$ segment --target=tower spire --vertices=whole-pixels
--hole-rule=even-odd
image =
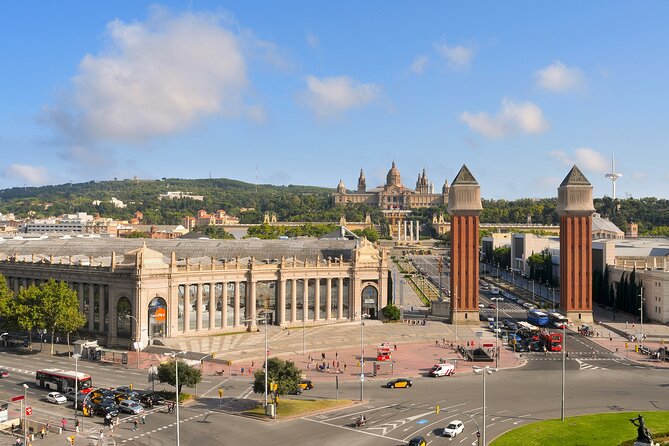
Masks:
[[[616,172],[615,165],[615,156],[613,153],[612,158],[612,165],[611,172],[604,175],[612,181],[612,199],[615,200],[616,198],[616,180],[621,177],[624,176],[620,173]]]

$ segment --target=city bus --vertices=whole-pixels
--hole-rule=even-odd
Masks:
[[[76,386],[78,391],[89,392],[92,390],[92,379],[90,375],[81,372],[67,371],[56,369],[41,369],[36,371],[36,382],[37,386],[51,390],[56,390],[62,393],[66,392],[70,390],[75,391],[75,378],[77,382]]]
[[[541,311],[536,309],[532,309],[527,312],[527,321],[532,324],[542,327],[547,326],[549,322],[549,318],[547,314]]]
[[[568,326],[569,322],[568,318],[561,314],[559,313],[553,312],[548,314],[549,318],[549,320],[554,327],[557,328],[562,329],[564,325],[565,327]]]

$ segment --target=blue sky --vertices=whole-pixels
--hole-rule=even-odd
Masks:
[[[466,163],[479,181],[485,198],[550,197],[575,162],[594,185],[596,198],[611,194],[611,182],[604,178],[615,152],[617,170],[624,175],[617,183],[617,197],[668,197],[669,167],[667,149],[669,89],[667,2],[456,2],[430,1],[414,2],[202,1],[153,3],[140,1],[91,2],[74,0],[63,2],[22,1],[3,4],[0,16],[0,99],[0,188],[122,178],[192,178],[223,177],[258,183],[336,186],[341,177],[348,188],[355,188],[360,168],[365,170],[368,187],[382,184],[392,161],[396,162],[405,185],[411,188],[423,167],[437,190]]]

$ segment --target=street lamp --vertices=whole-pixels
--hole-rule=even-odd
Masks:
[[[639,340],[640,344],[643,344],[643,332],[644,334],[643,326],[643,322],[644,316],[643,318],[644,302],[643,291],[643,287],[640,287],[640,318],[641,316],[640,323],[640,333]]]
[[[22,406],[23,418],[24,422],[23,423],[23,445],[27,444],[27,417],[26,413],[27,403],[26,397],[27,399],[27,390],[29,387],[28,385],[24,383],[23,385],[24,391],[24,397],[22,401],[23,402]]]
[[[77,413],[78,407],[78,382],[79,378],[78,373],[78,360],[81,356],[81,354],[77,353],[76,353],[71,356],[74,358],[75,362],[75,368],[74,391],[74,409],[75,423],[78,415]]]
[[[563,332],[562,347],[562,375],[561,398],[561,421],[565,421],[565,387],[566,365],[566,325],[567,324],[563,323],[562,328]]]
[[[490,375],[494,372],[498,372],[498,368],[492,369],[488,366],[483,368],[474,366],[473,369],[474,373],[481,374],[483,377],[483,398],[482,433],[483,445],[486,445],[486,383],[486,375]]]
[[[175,359],[175,376],[176,398],[176,407],[175,405],[176,413],[176,445],[180,446],[180,431],[179,408],[179,399],[180,395],[179,386],[178,360],[178,355],[187,353],[187,351],[180,351],[167,354]]]
[[[137,367],[139,370],[140,366],[140,350],[141,352],[140,345],[141,339],[140,332],[140,327],[138,319],[136,317],[129,314],[125,314],[123,317],[126,319],[134,319],[136,323],[135,342],[135,348],[137,356]]]
[[[499,367],[498,363],[499,359],[499,348],[498,344],[499,340],[499,336],[501,331],[499,327],[499,297],[496,302],[496,318],[495,341],[495,359],[496,363],[495,367],[497,368]]]
[[[268,403],[268,343],[267,328],[268,318],[269,314],[263,310],[261,310],[258,317],[254,318],[248,318],[244,319],[244,322],[255,321],[262,321],[265,327],[264,331],[265,351],[264,375],[265,385],[264,392],[265,390],[265,400],[264,407],[267,407]],[[304,348],[304,335],[303,337],[303,350]]]
[[[361,332],[360,336],[361,342],[360,347],[361,345],[360,369],[360,401],[364,401],[364,321],[362,311],[360,314]],[[356,311],[356,315],[358,314]]]

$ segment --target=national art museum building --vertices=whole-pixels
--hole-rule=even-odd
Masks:
[[[319,239],[271,240],[155,240],[87,237],[0,239],[0,271],[13,291],[49,280],[65,281],[79,295],[79,309],[87,318],[87,323],[80,331],[110,346],[125,346],[139,335],[142,344],[164,337],[203,336],[257,329],[258,319],[265,314],[271,324],[285,327],[336,323],[357,320],[363,317],[378,318],[388,299],[388,256],[386,251],[376,247],[366,240]]]

